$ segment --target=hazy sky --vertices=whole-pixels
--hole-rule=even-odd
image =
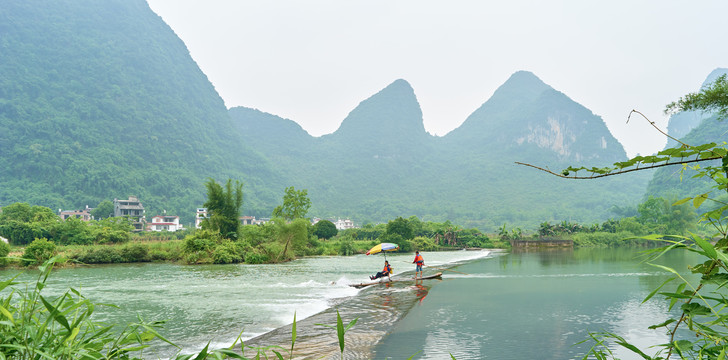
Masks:
[[[294,120],[314,137],[335,131],[347,114],[361,102],[401,77],[411,84],[422,108],[426,131],[442,136],[457,127],[517,70],[527,70],[603,118],[613,135],[624,145],[628,155],[653,153],[664,147],[665,139],[642,119],[634,118],[626,124],[628,112],[637,108],[664,129],[668,125],[663,106],[689,92],[696,91],[712,69],[728,66],[727,26],[728,1],[611,0],[607,1],[571,0],[567,1],[407,0],[254,0],[148,0],[150,5],[186,44],[191,54],[229,107],[246,106]]]

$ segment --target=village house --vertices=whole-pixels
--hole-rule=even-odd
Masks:
[[[145,211],[143,206],[136,196],[129,196],[129,200],[122,200],[115,198],[113,202],[114,210],[114,217],[127,217],[131,219],[134,227],[134,231],[144,231],[146,221],[145,216]]]
[[[352,220],[348,219],[344,219],[338,218],[337,220],[329,219],[327,220],[332,222],[335,226],[337,230],[342,230],[355,228],[355,226]],[[320,218],[313,218],[312,221],[312,225],[314,225],[321,220],[323,219]]]
[[[201,229],[201,224],[203,220],[208,218],[208,213],[207,208],[198,208],[196,209],[195,222],[195,228],[197,229]]]
[[[82,210],[63,210],[59,209],[58,215],[64,221],[72,217],[77,218],[83,221],[87,222],[94,219],[93,218],[90,213],[92,209],[87,206],[86,204],[86,208]]]
[[[351,229],[355,227],[353,221],[349,219],[347,219],[343,220],[339,218],[337,221],[332,221],[338,230],[340,230]]]
[[[156,231],[158,232],[163,231],[167,231],[174,232],[180,230],[184,230],[184,226],[180,224],[180,220],[179,216],[171,216],[166,214],[164,215],[159,215],[152,217],[151,222],[147,226],[148,231]]]
[[[241,216],[239,219],[242,225],[261,225],[266,223],[271,220],[267,218],[256,219],[256,217],[254,216]]]

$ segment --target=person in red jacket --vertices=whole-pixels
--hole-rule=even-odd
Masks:
[[[419,252],[420,251],[416,251],[416,255],[414,261],[412,262],[416,264],[415,279],[417,278],[417,272],[421,273],[420,274],[420,278],[422,278],[422,268],[424,265],[424,260],[422,256]]]
[[[389,277],[391,275],[392,269],[392,268],[386,259],[385,262],[383,270],[379,272],[378,271],[376,275],[370,277],[371,281],[385,276]]]

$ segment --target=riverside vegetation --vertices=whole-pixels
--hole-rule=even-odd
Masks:
[[[728,351],[728,315],[724,312],[728,301],[725,291],[728,280],[728,224],[725,214],[728,210],[728,204],[718,198],[728,191],[728,150],[725,142],[693,146],[683,143],[680,147],[665,150],[654,156],[635,158],[608,168],[568,168],[556,176],[578,178],[579,170],[592,173],[582,179],[622,174],[642,165],[646,168],[668,165],[714,161],[706,166],[692,165],[698,176],[712,179],[715,184],[711,191],[684,198],[672,204],[689,212],[684,205],[689,204],[697,210],[707,201],[712,204],[701,213],[699,221],[713,227],[715,231],[707,237],[690,232],[686,235],[646,235],[642,239],[668,242],[669,246],[649,251],[653,259],[669,251],[692,251],[704,257],[705,261],[689,268],[692,272],[701,276],[698,283],[692,283],[677,270],[662,266],[657,267],[675,275],[649,294],[644,302],[661,295],[679,314],[651,327],[655,329],[664,328],[671,340],[667,343],[658,345],[655,356],[629,343],[618,334],[607,332],[589,334],[594,346],[583,358],[613,359],[612,345],[622,346],[645,359],[725,359]],[[0,298],[0,334],[3,340],[0,351],[3,358],[42,359],[136,359],[141,357],[150,340],[157,339],[171,343],[156,332],[161,323],[144,323],[130,324],[121,330],[95,322],[91,318],[95,306],[73,288],[56,299],[48,300],[41,294],[56,258],[52,257],[39,267],[40,273],[34,288],[11,289],[10,294]],[[286,219],[291,214],[305,215],[306,211],[286,211],[307,209],[306,192],[289,188],[282,207],[275,209],[282,216],[267,226],[240,228],[235,216],[234,221],[214,216],[232,215],[231,206],[242,205],[242,185],[229,181],[224,188],[210,179],[208,185],[208,207],[213,215],[201,231],[189,235],[184,239],[183,251],[188,262],[198,262],[201,258],[226,259],[234,257],[240,240],[246,241],[252,250],[274,262],[289,259],[310,244],[308,221],[302,218]],[[33,220],[48,221],[48,210],[15,203],[10,212],[4,211],[0,218],[3,233],[12,230],[11,242],[17,243],[23,234],[69,234],[59,228],[35,226]],[[728,110],[728,83],[724,75],[712,86],[690,95],[670,107],[681,109],[716,109],[723,118]],[[408,246],[418,248],[427,244],[427,238],[418,243],[409,219],[397,218],[386,225],[378,240],[396,240]],[[25,249],[24,261],[37,262],[55,253],[55,243],[36,236]],[[207,345],[198,355],[178,355],[177,359],[235,358],[245,359],[245,345],[240,341],[240,353],[234,351],[237,341],[228,349],[209,350]],[[580,228],[567,223],[556,226],[544,223],[539,230],[545,234],[560,232],[582,232]],[[337,311],[336,329],[342,356],[346,330],[356,323],[356,318],[345,327]],[[675,212],[659,213],[652,225],[654,230],[677,230],[665,221]],[[647,226],[646,209],[659,210],[665,202],[650,198],[641,209],[642,225]],[[278,359],[284,359],[285,348],[257,348],[256,358],[268,351],[273,351]],[[504,224],[500,238],[523,236],[519,228],[508,231]],[[600,229],[623,227],[627,225],[620,221],[604,223]],[[289,358],[293,358],[296,330],[294,318]],[[93,238],[91,230],[75,224],[87,240]],[[680,339],[677,335],[679,329],[690,331],[694,337]],[[13,278],[0,283],[0,290],[4,290],[15,284]],[[13,216],[25,213],[25,224]],[[261,240],[262,249],[253,247],[256,239]],[[57,236],[66,240],[79,238],[74,236]],[[3,246],[2,251],[7,255],[10,246]],[[107,230],[103,233],[114,232],[110,224]],[[264,244],[262,239],[276,239]],[[353,242],[353,232],[347,241]]]
[[[617,175],[637,170],[673,165],[682,166],[683,173],[688,168],[694,172],[694,177],[712,180],[712,187],[696,187],[699,191],[672,203],[674,209],[687,205],[702,210],[698,222],[709,225],[714,230],[707,236],[691,232],[686,236],[672,235],[650,235],[642,238],[667,242],[667,246],[648,251],[648,264],[670,251],[688,251],[701,255],[701,262],[688,267],[691,272],[700,277],[695,281],[681,274],[681,270],[659,265],[652,265],[673,275],[645,297],[643,303],[657,297],[662,297],[674,315],[648,328],[653,329],[663,329],[670,341],[653,346],[651,350],[639,348],[620,335],[609,331],[590,333],[590,338],[584,341],[593,343],[592,348],[582,359],[617,359],[613,351],[614,345],[622,347],[647,360],[688,359],[725,359],[728,352],[728,297],[726,291],[728,280],[728,204],[725,200],[728,189],[728,146],[727,142],[692,145],[673,138],[679,145],[666,149],[653,156],[638,156],[626,162],[615,163],[613,167],[597,168],[571,167],[553,175],[567,178],[588,179]],[[721,75],[715,82],[668,105],[666,112],[693,110],[709,111],[716,115],[711,121],[728,119],[728,81],[725,75]],[[687,331],[691,336],[679,336]],[[662,231],[673,230],[668,227]]]

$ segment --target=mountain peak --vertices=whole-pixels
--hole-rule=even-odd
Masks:
[[[705,81],[702,85],[701,88],[703,88],[711,84],[719,77],[723,75],[728,74],[728,68],[717,68],[711,72],[707,77]]]
[[[530,71],[518,71],[511,75],[507,81],[497,89],[493,96],[495,98],[504,97],[513,98],[511,97],[531,99],[541,95],[545,91],[553,89]]]
[[[385,88],[360,103],[342,122],[339,128],[334,134],[341,136],[363,139],[375,137],[382,138],[422,135],[426,134],[424,127],[421,110],[413,89],[408,82],[402,79],[397,79]]]

